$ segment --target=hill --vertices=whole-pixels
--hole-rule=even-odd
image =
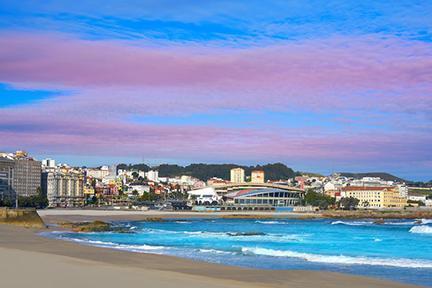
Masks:
[[[340,174],[343,176],[347,177],[351,177],[355,179],[360,179],[364,177],[378,177],[386,181],[405,182],[410,182],[403,179],[388,173],[384,172],[373,172],[359,173],[341,172]]]
[[[186,166],[182,166],[174,164],[162,164],[151,169],[159,170],[159,177],[174,177],[184,175],[188,175],[205,181],[213,177],[216,177],[228,180],[230,179],[230,170],[233,168],[240,167],[245,170],[245,175],[249,176],[252,170],[257,169],[265,171],[265,180],[279,180],[292,178],[296,176],[296,172],[282,163],[276,163],[263,165],[249,166],[245,166],[233,164],[209,164],[200,163],[196,164],[191,164]],[[134,169],[148,171],[150,167],[145,164],[136,164],[134,165],[120,164],[117,169]]]

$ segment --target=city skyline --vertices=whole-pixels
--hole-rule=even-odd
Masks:
[[[127,5],[112,1],[93,1],[82,3],[70,1],[38,3],[34,1],[2,1],[0,13],[0,149],[7,153],[23,148],[40,159],[48,157],[77,166],[92,166],[116,163],[214,163],[261,164],[281,162],[296,170],[329,174],[333,172],[388,172],[405,179],[428,181],[432,179],[432,81],[432,24],[428,18],[432,12],[432,4],[421,1],[400,1],[393,3],[346,1],[328,1],[326,5],[315,2],[281,1],[260,2],[204,1],[198,7],[191,1],[183,1],[175,6],[165,1],[127,1]]]

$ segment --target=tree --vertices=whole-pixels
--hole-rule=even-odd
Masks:
[[[132,174],[132,176],[135,180],[136,179],[140,176],[139,175],[135,170]]]
[[[97,204],[97,200],[98,200],[96,196],[94,195],[91,197],[87,198],[87,205],[93,205]]]
[[[18,196],[18,202],[20,207],[30,207],[39,209],[43,209],[47,207],[49,203],[48,202],[47,196],[46,194],[42,192],[40,187],[37,188],[37,193],[36,195],[28,196]]]
[[[304,200],[305,204],[318,207],[321,209],[329,209],[327,208],[335,203],[335,199],[329,196],[319,193],[316,192],[311,189],[306,192]]]
[[[343,197],[339,202],[339,207],[343,209],[344,210],[354,210],[358,205],[360,201],[359,200],[359,199],[352,197]]]

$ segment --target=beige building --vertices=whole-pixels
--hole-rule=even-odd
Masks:
[[[360,200],[359,207],[370,208],[389,208],[393,207],[398,208],[404,208],[407,204],[407,198],[401,196],[397,187],[378,187],[356,186],[346,186],[341,189],[340,197],[352,197]]]
[[[264,171],[260,170],[253,170],[251,173],[251,182],[254,183],[265,183],[265,176]]]
[[[42,189],[47,196],[49,203],[49,207],[73,207],[82,206],[84,203],[84,175],[77,171],[62,171],[58,171],[50,172],[46,172],[42,173]]]
[[[243,183],[245,180],[245,173],[244,169],[240,168],[234,168],[230,170],[230,181],[233,183]]]

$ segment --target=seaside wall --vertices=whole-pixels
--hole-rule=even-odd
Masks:
[[[46,226],[43,221],[37,213],[35,209],[20,209],[0,208],[0,224],[9,224],[26,227],[31,228],[45,228]]]

